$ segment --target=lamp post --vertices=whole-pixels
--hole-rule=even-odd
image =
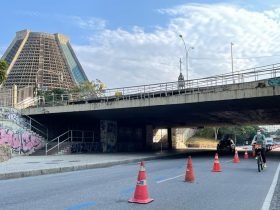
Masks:
[[[195,48],[191,46],[192,47],[187,48],[186,45],[186,44],[182,35],[180,34],[179,36],[182,40],[183,42],[186,54],[186,78],[187,82],[189,78],[188,77],[188,65],[189,67],[188,56],[189,52],[192,48],[193,49]]]
[[[233,83],[235,83],[234,76],[233,63],[233,53],[232,48],[234,44],[232,42],[230,43],[231,45],[231,65],[232,71]]]

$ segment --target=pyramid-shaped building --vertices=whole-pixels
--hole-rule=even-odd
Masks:
[[[16,33],[16,36],[2,57],[9,65],[7,79],[4,84],[4,87],[11,88],[15,83],[19,88],[27,86],[35,86],[44,89],[52,89],[56,88],[69,89],[82,82],[86,81],[87,77],[72,48],[67,37],[61,34],[52,34],[37,32],[32,32],[29,30],[23,30]]]

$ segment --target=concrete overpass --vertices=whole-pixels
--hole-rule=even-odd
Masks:
[[[24,110],[23,113],[32,117],[41,122],[49,127],[51,131],[50,135],[54,136],[67,129],[94,129],[96,134],[96,138],[100,140],[100,131],[101,121],[114,122],[118,130],[115,134],[118,141],[132,141],[136,138],[140,141],[145,137],[147,142],[151,142],[151,130],[154,128],[164,127],[170,129],[173,127],[196,127],[222,125],[263,124],[280,124],[280,77],[280,65],[275,65],[262,67],[239,72],[233,75],[227,74],[197,80],[187,81],[181,86],[178,82],[172,83],[166,83],[109,90],[101,97],[90,97],[86,99],[63,101],[64,105],[58,106],[41,106]],[[118,93],[122,92],[117,96],[111,93]],[[171,134],[169,134],[169,142],[171,142]],[[134,137],[137,132],[138,137]]]

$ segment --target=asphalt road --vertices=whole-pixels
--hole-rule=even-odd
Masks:
[[[32,210],[34,209],[59,210],[98,209],[115,209],[123,210],[130,209],[155,209],[162,210],[166,209],[175,210],[185,209],[196,210],[253,210],[261,209],[271,184],[277,168],[279,164],[279,156],[268,158],[268,168],[262,173],[257,172],[257,167],[255,159],[244,160],[240,157],[242,163],[236,164],[231,162],[232,157],[228,156],[221,156],[220,160],[222,172],[218,173],[211,172],[214,160],[213,153],[203,154],[198,154],[193,156],[193,163],[196,181],[193,183],[187,183],[183,181],[186,165],[186,157],[164,159],[145,162],[145,166],[148,179],[148,185],[150,197],[155,199],[152,203],[143,205],[128,203],[127,200],[133,196],[134,191],[139,168],[139,164],[135,163],[111,167],[58,174],[7,180],[0,181],[0,187],[1,191],[0,200],[0,209],[7,210]]]

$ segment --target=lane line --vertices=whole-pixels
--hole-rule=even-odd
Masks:
[[[267,195],[264,202],[262,207],[261,210],[269,210],[272,198],[273,198],[273,193],[274,195],[275,188],[277,184],[278,179],[280,170],[280,162],[276,171],[271,185]]]
[[[172,180],[185,175],[186,174],[182,174],[180,175],[166,179],[162,180],[156,182],[157,184],[171,180]]]

